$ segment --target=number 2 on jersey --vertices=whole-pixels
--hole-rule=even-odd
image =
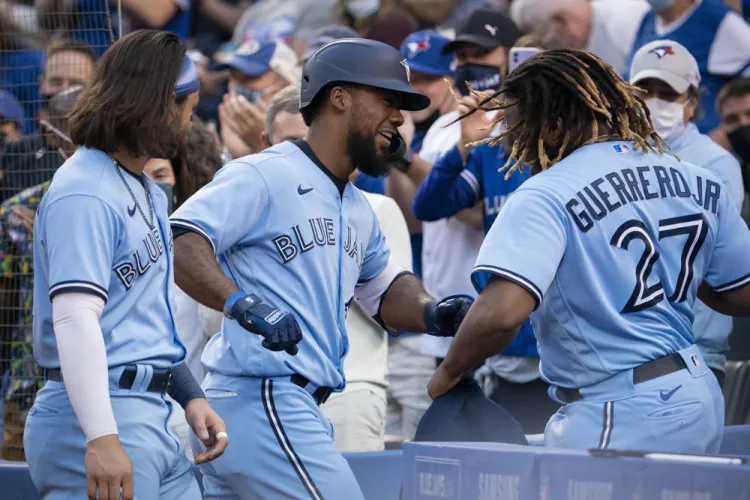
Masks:
[[[636,282],[635,287],[628,301],[622,309],[621,313],[630,313],[642,311],[659,303],[665,298],[664,285],[659,281],[651,286],[646,285],[654,265],[660,257],[660,253],[652,235],[646,226],[640,220],[631,220],[624,223],[617,229],[610,242],[615,247],[627,250],[631,241],[638,239],[646,246],[636,266]],[[671,302],[680,302],[686,299],[694,275],[693,265],[706,237],[708,229],[706,222],[701,213],[685,216],[660,220],[659,225],[659,231],[658,240],[678,236],[687,236],[681,255],[681,264],[674,292],[666,299]]]

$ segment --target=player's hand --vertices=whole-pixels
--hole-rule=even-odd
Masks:
[[[206,451],[194,455],[196,465],[197,464],[209,462],[217,458],[223,454],[228,444],[228,437],[225,423],[211,407],[207,400],[202,398],[198,398],[190,401],[185,410],[186,420],[195,434],[202,442],[206,449]]]
[[[474,301],[473,298],[467,295],[454,295],[445,298],[438,302],[428,305],[425,310],[424,319],[428,329],[427,333],[434,336],[449,337],[455,336],[461,323],[465,317]]]
[[[133,500],[134,494],[133,465],[120,442],[117,434],[109,434],[88,442],[85,458],[85,468],[87,480],[87,495],[89,500]]]
[[[445,394],[458,384],[462,377],[462,374],[455,375],[451,375],[444,369],[444,365],[442,363],[436,370],[429,382],[427,388],[429,397],[433,400]]]
[[[296,355],[298,350],[297,345],[302,339],[301,329],[295,318],[290,312],[281,310],[264,303],[259,297],[253,294],[249,294],[238,298],[234,295],[230,297],[225,306],[225,315],[237,321],[244,328],[249,331],[260,335],[264,337],[262,344],[264,348],[274,351],[285,351],[291,355]]]
[[[492,132],[493,126],[493,119],[484,111],[478,111],[465,118],[460,121],[461,127],[461,135],[458,145],[459,149],[464,157],[466,157],[471,148],[468,144],[488,138]],[[478,105],[478,100],[473,96],[464,96],[459,104],[458,111],[462,115],[468,112]]]

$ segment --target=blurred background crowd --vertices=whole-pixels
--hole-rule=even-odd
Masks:
[[[587,50],[601,57],[627,80],[643,88],[655,127],[682,159],[717,172],[748,221],[750,171],[750,0],[0,0],[0,393],[1,459],[23,460],[23,430],[26,415],[42,382],[31,348],[33,271],[32,240],[34,213],[57,168],[76,150],[67,135],[66,113],[91,78],[98,57],[122,34],[145,27],[171,31],[183,39],[200,71],[201,97],[186,144],[170,158],[150,161],[146,172],[168,192],[175,208],[207,182],[227,162],[285,141],[304,137],[307,129],[298,111],[301,66],[316,49],[336,39],[358,37],[376,39],[399,49],[409,68],[411,85],[431,98],[431,108],[408,115],[401,132],[411,146],[405,161],[383,179],[354,173],[351,180],[362,190],[385,197],[373,204],[393,251],[420,276],[431,295],[476,294],[468,277],[485,234],[508,196],[528,177],[528,169],[507,179],[497,171],[505,162],[506,149],[480,143],[499,132],[490,126],[492,113],[478,113],[456,124],[461,99],[471,101],[470,89],[486,91],[499,88],[505,76],[533,50],[571,47]],[[345,364],[347,389],[326,401],[322,409],[334,425],[336,444],[344,451],[378,450],[415,436],[420,419],[431,403],[425,387],[451,340],[407,334],[391,338],[355,303],[347,316],[351,348]],[[475,371],[483,393],[509,411],[528,434],[540,433],[558,406],[547,396],[531,324],[525,325],[514,343]],[[750,351],[746,323],[698,310],[693,330],[708,363],[725,385],[728,423],[748,423],[746,372]],[[219,329],[220,313],[204,309],[177,290],[178,328],[189,350],[189,365],[198,379],[204,378],[199,356],[208,338]],[[177,414],[173,423],[184,438],[187,427]]]

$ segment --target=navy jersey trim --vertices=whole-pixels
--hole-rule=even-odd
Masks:
[[[516,284],[527,290],[534,298],[536,302],[535,310],[537,308],[543,299],[543,295],[540,289],[530,280],[514,272],[498,267],[486,265],[479,265],[472,270],[472,274],[476,272],[485,271],[503,278]]]
[[[293,144],[299,148],[336,186],[342,196],[345,188],[349,181],[348,179],[342,179],[333,174],[322,162],[317,156],[306,141],[303,139],[293,141]]]
[[[215,255],[216,255],[216,249],[214,243],[205,231],[198,225],[190,221],[182,219],[176,219],[172,218],[169,222],[173,229],[173,239],[187,232],[193,232],[201,236],[208,241]]]
[[[108,291],[99,285],[91,282],[79,280],[69,280],[57,283],[49,288],[49,296],[51,301],[56,295],[64,292],[67,293],[85,293],[97,296],[103,299],[106,304],[108,297]]]
[[[750,281],[750,273],[737,279],[717,287],[714,287],[714,291],[718,293],[722,293],[734,290],[746,286]]]
[[[281,421],[275,406],[273,395],[273,381],[270,379],[263,379],[261,388],[263,405],[268,421],[271,426],[279,444],[283,451],[309,495],[314,500],[323,500],[323,497],[292,445],[281,423]]]

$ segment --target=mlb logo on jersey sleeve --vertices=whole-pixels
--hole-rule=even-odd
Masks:
[[[612,146],[616,153],[628,153],[631,151],[629,147],[625,144],[614,144]]]

